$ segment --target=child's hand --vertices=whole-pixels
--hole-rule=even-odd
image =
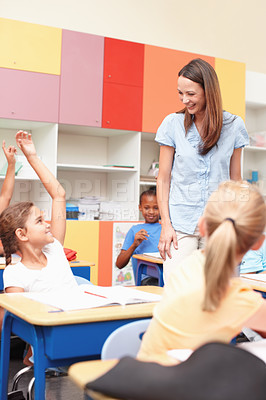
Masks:
[[[135,234],[134,243],[135,246],[139,246],[143,241],[143,240],[147,240],[147,239],[149,236],[146,230],[143,229],[141,230]]]
[[[31,136],[31,134],[25,131],[18,131],[16,134],[16,141],[18,146],[22,151],[27,158],[32,155],[35,156],[36,154],[36,150],[33,142]]]
[[[16,161],[15,156],[16,152],[16,148],[13,146],[9,145],[7,149],[5,146],[5,140],[3,140],[2,147],[3,150],[8,163],[8,165],[15,165]]]

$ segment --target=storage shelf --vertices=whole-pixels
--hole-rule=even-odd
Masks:
[[[32,177],[25,177],[15,176],[15,181],[39,181],[39,179],[37,176],[36,178]],[[5,179],[5,176],[0,176],[0,181]]]
[[[140,180],[139,185],[143,186],[146,185],[156,186],[156,181],[141,181]]]
[[[264,152],[266,151],[266,147],[251,146],[247,146],[246,145],[245,150],[258,151],[263,151],[261,152],[265,151]]]
[[[109,167],[93,165],[89,165],[69,164],[64,164],[58,163],[57,165],[57,169],[62,170],[69,170],[76,171],[80,170],[85,171],[106,172],[127,172],[125,173],[133,172],[137,172],[136,168],[116,167]]]

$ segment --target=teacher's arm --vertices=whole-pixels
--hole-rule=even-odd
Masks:
[[[233,180],[237,181],[242,180],[241,171],[241,160],[242,148],[236,148],[238,149],[234,149],[234,151],[231,157],[230,164],[230,179]]]
[[[159,171],[157,182],[157,200],[160,212],[162,229],[158,247],[161,256],[165,261],[166,257],[166,253],[171,259],[170,246],[172,242],[174,246],[177,250],[177,239],[175,231],[172,226],[170,219],[169,210],[169,197],[171,177],[172,168],[174,156],[175,148],[168,146],[160,146]]]

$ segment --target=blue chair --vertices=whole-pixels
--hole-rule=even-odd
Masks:
[[[101,357],[104,360],[121,358],[127,356],[136,357],[140,347],[143,334],[144,334],[151,320],[151,318],[148,319],[135,321],[124,325],[118,328],[109,335],[104,344],[102,348]]]

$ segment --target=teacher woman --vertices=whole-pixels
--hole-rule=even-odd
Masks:
[[[198,230],[198,221],[203,211],[210,194],[217,188],[220,182],[230,179],[235,180],[241,180],[241,148],[249,143],[248,135],[242,119],[223,110],[220,88],[216,73],[212,66],[202,59],[194,59],[179,71],[178,86],[179,97],[185,108],[178,112],[170,114],[164,119],[157,132],[155,140],[160,144],[159,173],[157,180],[157,198],[161,217],[162,229],[158,249],[164,261],[164,276],[165,282],[171,270],[177,266],[179,262],[194,250],[202,247],[203,243]]]

